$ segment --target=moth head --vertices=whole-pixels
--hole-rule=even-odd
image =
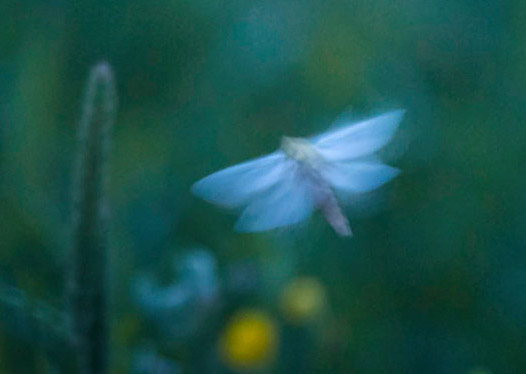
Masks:
[[[289,157],[298,161],[307,162],[313,162],[318,161],[321,157],[314,147],[307,139],[301,138],[283,136],[281,142],[281,148]]]

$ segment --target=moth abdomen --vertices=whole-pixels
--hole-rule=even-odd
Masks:
[[[306,165],[303,165],[303,174],[306,179],[308,179],[312,187],[313,199],[315,206],[323,215],[327,221],[340,236],[351,236],[352,232],[348,221],[341,208],[337,198],[333,190],[329,184],[318,171]]]

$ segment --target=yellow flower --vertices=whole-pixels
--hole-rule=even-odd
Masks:
[[[324,308],[326,301],[326,296],[324,288],[315,278],[305,277],[298,278],[290,282],[285,288],[281,295],[280,303],[282,312],[287,320],[292,323],[301,324],[311,321],[320,315]]]
[[[233,370],[242,371],[253,370],[261,367],[269,363],[274,356],[276,351],[278,340],[278,332],[275,324],[269,316],[264,312],[253,309],[245,309],[235,314],[224,329],[219,342],[219,346],[221,357],[226,365]]]

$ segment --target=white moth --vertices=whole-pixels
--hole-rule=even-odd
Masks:
[[[397,110],[354,124],[348,124],[310,139],[283,136],[280,149],[268,155],[232,166],[212,174],[195,183],[191,189],[194,194],[212,203],[229,208],[244,208],[235,226],[237,232],[252,232],[268,230],[297,223],[305,219],[315,210],[319,210],[338,234],[349,237],[352,233],[347,219],[343,214],[335,193],[351,194],[367,192],[376,189],[396,176],[400,170],[384,164],[370,156],[388,143],[396,130],[405,111]]]

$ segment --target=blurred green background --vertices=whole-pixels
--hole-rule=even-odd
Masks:
[[[525,243],[526,125],[526,3],[519,0],[498,1],[286,0],[254,1],[183,0],[127,1],[2,0],[0,8],[0,280],[61,310],[68,245],[71,180],[82,97],[89,68],[103,59],[111,63],[116,74],[119,102],[110,162],[111,242],[111,365],[113,373],[227,373],[233,371],[257,373],[526,373],[526,252]],[[355,236],[347,241],[337,236],[318,214],[299,227],[262,234],[236,234],[232,229],[236,216],[191,196],[190,184],[213,171],[276,149],[282,135],[307,136],[324,131],[337,116],[348,109],[358,120],[396,108],[407,109],[401,128],[385,154],[404,172],[380,191],[346,207]],[[162,320],[136,302],[134,286],[146,273],[151,285],[185,284],[184,271],[171,268],[193,248],[203,248],[213,266],[207,284],[214,297],[167,310]],[[262,337],[264,362],[238,369],[220,351],[223,337],[233,314],[248,308],[263,313],[272,333]],[[0,373],[49,373],[53,366],[35,343],[7,330],[11,320],[0,320]],[[324,294],[316,317],[292,322],[283,303],[285,285],[298,277],[314,278]],[[139,363],[145,351],[157,355],[158,369]]]

